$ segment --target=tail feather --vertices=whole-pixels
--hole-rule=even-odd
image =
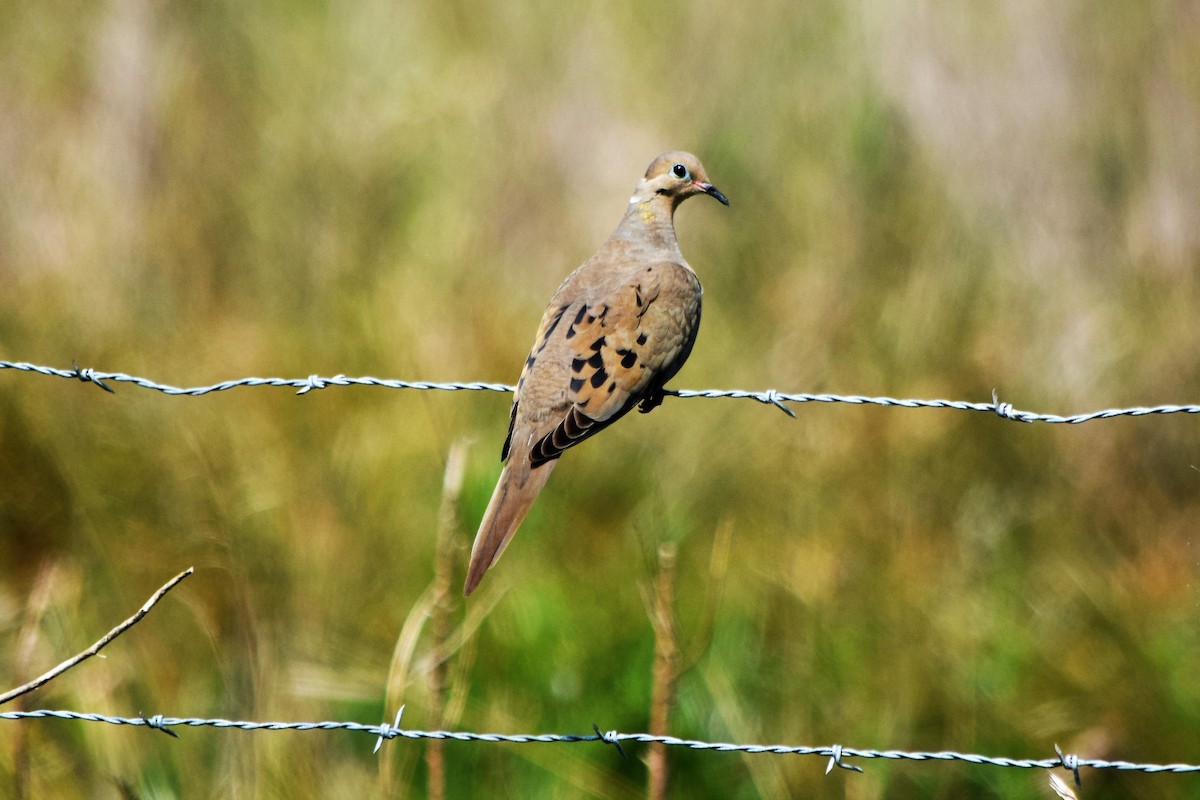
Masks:
[[[463,594],[470,596],[488,569],[496,562],[519,527],[547,480],[558,460],[551,460],[535,468],[531,466],[527,455],[513,454],[504,468],[486,510],[474,543]]]

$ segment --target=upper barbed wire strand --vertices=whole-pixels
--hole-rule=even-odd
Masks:
[[[843,395],[824,393],[786,393],[773,389],[758,391],[734,389],[675,390],[667,389],[665,395],[680,398],[718,398],[749,399],[779,408],[792,417],[795,413],[784,404],[829,403],[905,408],[937,408],[991,413],[1005,419],[1028,423],[1076,424],[1101,419],[1182,413],[1187,414],[1200,413],[1200,404],[1169,404],[1106,409],[1067,416],[1020,410],[994,396],[991,403],[940,399],[901,399],[883,396]],[[120,372],[104,372],[88,368],[61,369],[24,362],[0,361],[0,368],[88,382],[112,392],[107,382],[127,383],[173,396],[201,396],[240,387],[272,386],[294,388],[301,395],[327,387],[356,385],[415,390],[513,392],[515,387],[505,384],[478,381],[460,382],[412,381],[379,378],[370,376],[350,377],[340,374],[329,377],[311,375],[305,378],[249,377],[234,379],[203,386],[179,387]]]

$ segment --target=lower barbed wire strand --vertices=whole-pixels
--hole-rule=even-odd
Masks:
[[[814,746],[793,746],[713,742],[642,733],[621,733],[616,731],[594,734],[514,734],[410,730],[387,724],[368,724],[348,721],[282,722],[239,721],[215,718],[192,718],[155,715],[148,717],[125,717],[65,710],[0,711],[0,720],[16,721],[48,718],[147,727],[169,732],[172,727],[205,727],[250,731],[344,731],[359,732],[387,739],[437,739],[470,742],[522,744],[535,743],[574,743],[595,742],[610,744],[622,742],[655,743],[704,751],[783,755],[805,755],[835,758],[841,767],[850,768],[842,759],[875,759],[947,762],[951,761],[1008,768],[1033,769],[1062,768],[1069,757],[1072,768],[1110,769],[1146,773],[1200,773],[1200,765],[1182,763],[1156,764],[1114,761],[1057,755],[1051,758],[1030,759],[990,756],[952,751],[923,752],[919,751],[860,749],[838,745]]]

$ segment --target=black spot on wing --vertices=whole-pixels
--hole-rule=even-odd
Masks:
[[[636,340],[638,345],[645,345],[648,340],[648,335],[644,332],[640,332]]]
[[[518,408],[518,403],[514,400],[510,414],[510,421],[506,438],[502,447],[501,460],[503,462],[507,460],[512,440]]]
[[[583,386],[586,381],[582,378],[570,378],[570,390],[572,394],[577,394]]]
[[[603,367],[603,354],[600,352],[596,352],[584,362],[590,367],[598,369]]]
[[[566,332],[566,338],[569,339],[573,338],[577,334],[576,326],[579,325],[584,318],[588,311],[588,305],[581,305],[572,323]],[[565,306],[563,310],[565,312],[566,308]]]
[[[578,373],[582,371],[587,362],[583,359],[575,358],[572,359],[571,368],[573,372]]]
[[[620,365],[623,369],[630,369],[637,363],[638,359],[637,355],[634,351],[625,349],[617,349],[617,355],[621,356]]]
[[[602,366],[591,376],[590,383],[593,388],[598,388],[604,384],[608,379],[608,373]]]

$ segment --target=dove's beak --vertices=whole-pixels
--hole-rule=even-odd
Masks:
[[[693,183],[700,191],[713,197],[723,204],[729,207],[729,202],[723,193],[719,191],[716,187],[711,184],[698,181],[693,181]]]

